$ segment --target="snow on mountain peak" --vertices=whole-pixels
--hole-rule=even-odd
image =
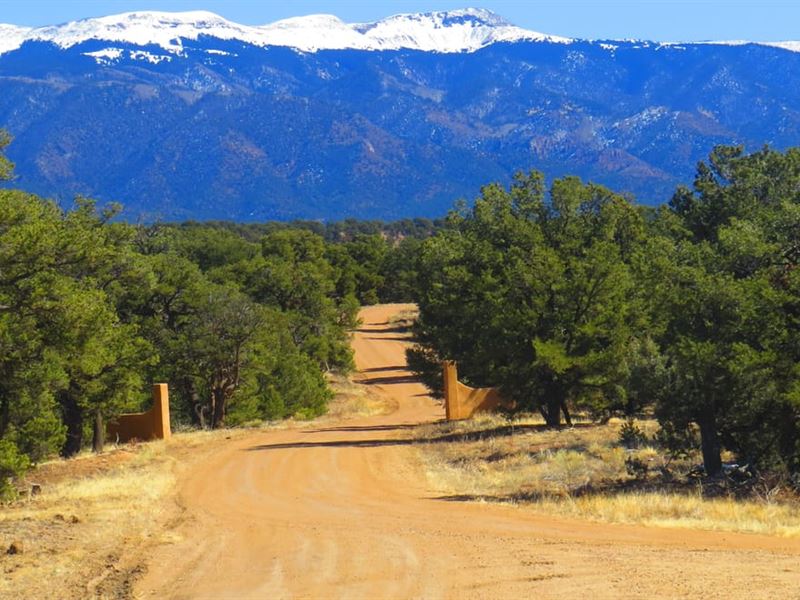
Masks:
[[[473,28],[506,27],[512,25],[496,14],[484,9],[467,8],[465,9],[424,13],[409,13],[397,14],[372,23],[354,24],[355,28],[362,33],[366,33],[371,30],[380,27],[396,27],[401,28],[426,27],[432,29],[454,28],[459,26]]]
[[[292,47],[311,52],[324,49],[341,49],[352,48],[365,49],[361,35],[351,26],[334,15],[322,14],[289,18],[256,28],[260,41],[255,43],[264,46],[271,45]]]
[[[535,41],[557,43],[572,43],[574,39],[544,34],[514,26],[498,15],[485,9],[468,8],[460,10],[399,14],[371,23],[346,23],[334,15],[317,14],[285,19],[261,26],[240,25],[209,11],[172,12],[140,11],[80,20],[58,25],[34,28],[0,24],[0,55],[18,48],[27,40],[51,42],[62,48],[68,48],[90,40],[97,40],[143,46],[155,45],[172,54],[182,54],[184,40],[196,40],[201,36],[225,40],[235,40],[259,46],[285,46],[308,52],[337,49],[388,50],[408,49],[444,53],[472,52],[497,42]],[[761,44],[800,52],[800,42],[765,42]],[[699,43],[737,45],[755,42],[694,42]],[[664,43],[658,45],[680,47],[691,42],[679,44]],[[603,48],[612,49],[620,45],[600,43]]]
[[[156,45],[172,53],[182,52],[182,39],[195,40],[202,35],[225,40],[233,39],[261,46],[287,46],[310,52],[326,49],[394,50],[403,48],[446,53],[474,51],[496,42],[527,40],[567,43],[572,40],[530,31],[511,25],[501,17],[487,10],[469,8],[460,10],[395,15],[373,23],[347,24],[334,15],[319,14],[286,19],[262,26],[240,25],[208,11],[174,12],[142,11],[76,21],[54,26],[27,28],[0,24],[0,54],[16,49],[28,40],[49,41],[65,49],[89,40],[98,40],[127,43],[141,46]]]
[[[567,43],[571,39],[551,36],[513,26],[499,16],[487,10],[470,8],[459,10],[424,13],[398,14],[374,23],[360,24],[352,26],[379,48],[413,48],[426,51],[447,52],[475,51],[495,42],[529,40]]]
[[[19,47],[25,40],[31,30],[30,28],[21,27],[5,24],[0,24],[0,54],[11,51]]]
[[[85,19],[64,24],[33,29],[28,31],[25,40],[49,41],[63,48],[69,47],[93,39],[143,45],[155,44],[171,52],[181,51],[180,39],[196,39],[200,35],[207,35],[222,39],[235,39],[246,38],[251,28],[233,23],[211,12],[203,11],[176,12],[138,11],[96,18]]]

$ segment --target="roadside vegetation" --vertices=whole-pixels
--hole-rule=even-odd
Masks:
[[[480,415],[472,420],[440,423],[419,427],[413,434],[431,486],[442,498],[450,500],[496,502],[530,507],[540,513],[606,522],[764,534],[800,538],[800,505],[796,493],[781,482],[763,476],[752,482],[750,474],[732,468],[728,478],[709,481],[698,468],[699,452],[676,455],[658,441],[659,425],[653,420],[628,420],[615,419],[601,425],[583,417],[577,417],[572,428],[549,428],[540,415],[522,415],[512,418],[495,415]]]
[[[131,584],[136,574],[137,564],[127,565],[126,550],[138,552],[147,545],[168,541],[171,534],[163,528],[167,520],[178,517],[175,505],[166,501],[173,491],[179,454],[168,453],[164,441],[138,445],[130,445],[98,454],[87,453],[69,460],[56,460],[44,463],[30,479],[25,479],[29,491],[34,481],[37,492],[4,506],[0,514],[0,538],[3,542],[2,554],[14,550],[0,561],[3,575],[0,579],[0,597],[61,598],[97,597],[102,598],[129,597]],[[194,447],[191,453],[198,456],[213,448],[205,442],[202,447]],[[184,436],[178,435],[171,447],[189,446]],[[188,453],[180,460],[194,459]]]
[[[455,360],[465,384],[498,387],[514,404],[511,421],[537,414],[541,422],[525,430],[526,443],[551,449],[492,458],[476,446],[435,444],[434,473],[457,494],[525,499],[614,520],[639,519],[619,506],[637,497],[659,515],[659,505],[711,498],[714,503],[767,499],[771,511],[786,510],[773,531],[791,532],[800,472],[800,150],[743,152],[741,148],[717,147],[698,169],[692,187],[679,187],[668,205],[651,209],[603,187],[566,176],[547,185],[541,172],[519,173],[510,186],[486,185],[472,207],[460,202],[445,219],[382,222],[199,223],[132,225],[118,221],[119,207],[78,198],[71,210],[18,190],[0,189],[0,494],[15,500],[13,479],[54,456],[73,457],[88,448],[103,450],[105,424],[120,414],[147,408],[149,383],[168,382],[175,428],[217,429],[284,419],[313,419],[329,411],[370,414],[386,409],[373,396],[351,392],[343,409],[330,382],[344,383],[353,363],[349,340],[360,305],[413,300],[420,312],[398,316],[397,328],[412,327],[417,345],[408,352],[409,364],[436,396],[441,394],[441,360]],[[613,419],[623,419],[629,435],[647,441],[641,448],[619,446]],[[0,132],[0,179],[13,178],[13,166],[1,153],[11,139]],[[515,435],[480,434],[492,443],[511,443],[527,420],[511,428]],[[483,425],[443,424],[435,437]]]
[[[66,211],[55,203],[18,190],[0,188],[0,498],[14,499],[17,492],[11,479],[53,456],[73,457],[90,445],[98,452],[103,449],[106,424],[120,414],[149,408],[149,384],[168,382],[173,426],[212,429],[289,418],[310,419],[325,413],[333,396],[330,380],[345,377],[353,366],[348,332],[356,326],[359,305],[408,297],[412,278],[402,261],[388,257],[409,254],[436,226],[428,220],[412,220],[392,225],[350,222],[324,227],[314,223],[265,224],[251,227],[228,224],[132,225],[117,221],[119,205],[102,206],[81,197]],[[1,153],[11,139],[0,131],[0,179],[13,178],[13,166]]]
[[[419,317],[415,329],[419,345],[409,353],[410,363],[435,391],[441,384],[438,375],[442,359],[458,361],[460,377],[473,386],[497,386],[517,407],[511,412],[540,414],[546,426],[556,429],[574,423],[577,411],[602,424],[612,417],[639,418],[652,414],[658,422],[658,446],[676,455],[699,453],[698,463],[708,483],[728,479],[734,471],[755,495],[762,480],[795,492],[800,484],[800,261],[800,149],[779,152],[767,149],[745,156],[741,148],[719,147],[699,166],[692,188],[679,187],[668,206],[644,208],[605,188],[568,177],[554,181],[548,190],[541,173],[518,174],[510,188],[488,185],[472,207],[457,207],[439,233],[422,243],[417,269]],[[559,456],[558,460],[570,462],[579,455],[587,465],[594,460],[584,449]],[[574,428],[565,437],[579,439],[581,429]]]

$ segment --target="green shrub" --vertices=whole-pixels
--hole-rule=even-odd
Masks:
[[[12,499],[16,496],[13,484],[13,478],[18,477],[26,471],[30,465],[28,457],[19,451],[15,443],[8,439],[0,439],[0,498],[5,499]]]
[[[644,479],[647,477],[649,470],[649,466],[647,462],[637,457],[628,457],[625,461],[626,472],[631,476],[637,479]]]
[[[620,430],[618,440],[621,445],[626,448],[631,449],[639,448],[647,442],[647,437],[643,431],[636,425],[633,419],[628,419],[622,426]]]

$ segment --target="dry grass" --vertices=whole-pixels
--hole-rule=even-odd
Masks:
[[[419,428],[416,433],[430,482],[441,493],[468,500],[497,501],[531,505],[543,512],[608,522],[637,523],[655,526],[748,532],[794,537],[800,536],[800,507],[796,502],[783,502],[735,499],[731,497],[707,497],[700,482],[690,483],[685,476],[694,460],[671,461],[657,448],[645,446],[631,451],[618,445],[621,422],[616,419],[604,426],[578,422],[574,428],[547,430],[537,416],[510,421],[498,416],[479,416],[472,420],[435,424]],[[636,477],[628,472],[626,462],[632,459],[647,466],[646,474]],[[654,421],[641,421],[636,424],[650,437],[658,429]],[[668,465],[673,478],[664,480],[660,472]]]
[[[137,447],[114,450],[99,457],[89,457],[46,465],[42,472],[33,474],[34,480],[43,481],[41,475],[46,475],[41,494],[0,510],[0,539],[5,549],[13,540],[23,542],[24,554],[4,557],[0,562],[3,573],[0,583],[0,597],[58,598],[113,597],[124,594],[135,574],[119,567],[123,548],[160,540],[162,523],[166,520],[168,508],[162,501],[174,485],[174,459],[166,453],[164,441]],[[80,474],[93,466],[91,475]]]
[[[410,329],[417,319],[419,312],[415,307],[414,309],[401,310],[390,318],[388,322],[391,327],[395,328]]]
[[[335,395],[329,403],[327,414],[323,416],[316,422],[338,421],[347,419],[389,414],[397,409],[397,403],[384,395],[380,395],[371,390],[369,386],[356,383],[347,378],[339,376],[330,376],[330,383]]]
[[[179,471],[212,452],[220,443],[249,433],[245,430],[219,430],[178,433],[170,440],[111,448],[100,455],[84,454],[70,460],[59,460],[44,464],[29,474],[24,483],[29,485],[34,482],[41,485],[41,493],[0,508],[0,598],[128,598],[131,592],[131,586],[141,569],[138,559],[144,547],[171,540],[169,521],[178,516],[178,507],[172,500],[176,479]],[[22,542],[24,552],[18,555],[6,555],[5,550],[14,541]]]
[[[536,508],[549,512],[607,522],[638,523],[652,526],[754,533],[800,538],[800,507],[786,503],[773,503],[727,498],[707,498],[699,494],[685,494],[661,492],[628,492],[613,495],[595,494],[558,501],[547,499],[539,501]]]

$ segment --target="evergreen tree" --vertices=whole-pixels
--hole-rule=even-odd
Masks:
[[[692,421],[699,426],[705,469],[712,476],[722,472],[721,451],[725,447],[753,466],[797,471],[800,410],[797,399],[799,350],[797,336],[798,278],[796,273],[800,224],[800,150],[781,153],[767,149],[745,156],[741,148],[720,147],[711,152],[709,164],[700,163],[692,190],[680,187],[670,205],[683,226],[670,229],[675,242],[672,305],[668,308],[669,322],[663,344],[673,368],[673,385],[658,407],[661,423],[675,430],[686,429]]]
[[[584,185],[572,177],[554,182],[550,192],[550,202],[546,202],[541,174],[518,175],[509,191],[495,185],[485,187],[472,210],[452,213],[449,228],[422,245],[420,273],[421,296],[418,338],[429,356],[457,360],[465,379],[475,385],[497,385],[523,409],[539,409],[550,426],[559,425],[562,413],[569,423],[569,405],[584,406],[600,413],[620,403],[625,394],[623,360],[637,323],[636,296],[629,262],[644,236],[641,216],[627,201],[598,186]]]
[[[5,156],[5,150],[12,140],[10,135],[5,129],[0,129],[0,181],[9,180],[13,177],[14,164]]]

